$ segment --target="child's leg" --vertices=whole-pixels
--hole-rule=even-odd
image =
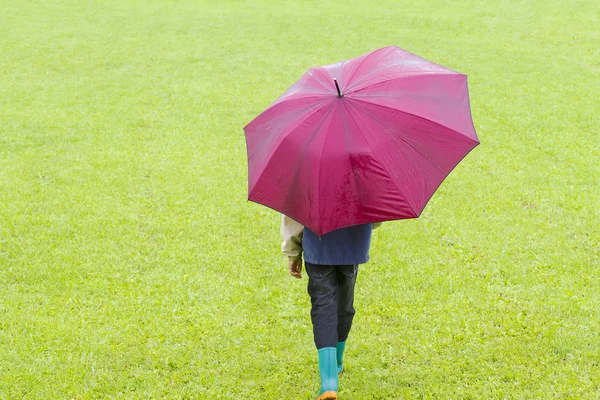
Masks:
[[[312,302],[311,315],[315,344],[318,350],[319,362],[319,368],[321,384],[317,399],[337,399],[337,392],[339,384],[337,366],[337,326],[338,322],[337,311],[337,275],[335,266],[315,265],[305,262],[305,269],[309,277],[308,290]]]
[[[354,296],[354,290],[358,269],[358,265],[346,265],[337,267],[337,280],[338,284],[337,299],[337,313],[338,317],[337,322],[337,342],[345,342],[349,334],[352,324],[353,318],[355,314],[355,310],[353,306]]]
[[[324,265],[316,265],[305,262],[305,268],[306,272],[309,277],[308,286],[308,292],[311,298],[311,316],[313,327],[314,339],[317,349],[321,349],[327,347],[336,347],[338,336],[338,326],[337,303],[336,297],[337,293],[337,281],[335,267]]]

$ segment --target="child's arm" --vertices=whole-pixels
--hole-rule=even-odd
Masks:
[[[282,251],[288,258],[294,260],[302,258],[302,239],[304,226],[283,214],[282,217],[280,232],[283,238]]]
[[[300,279],[302,270],[302,239],[304,227],[300,224],[287,216],[283,215],[282,218],[281,227],[280,231],[283,238],[282,249],[283,253],[288,257],[288,270],[293,277]]]

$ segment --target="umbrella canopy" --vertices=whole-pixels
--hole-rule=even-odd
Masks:
[[[433,194],[452,169],[479,143],[471,117],[466,76],[418,57],[395,46],[390,46],[343,62],[310,69],[278,99],[244,128],[248,155],[248,199],[281,212],[321,235],[340,228],[359,224],[418,217]]]

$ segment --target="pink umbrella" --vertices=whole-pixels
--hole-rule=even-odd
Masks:
[[[245,127],[248,157],[248,199],[276,210],[292,218],[321,236],[339,228],[360,224],[418,217],[438,187],[455,166],[479,143],[471,117],[466,76],[418,57],[395,46],[390,46],[347,61],[311,69],[306,73],[268,108]]]

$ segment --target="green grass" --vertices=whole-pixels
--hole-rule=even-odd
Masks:
[[[600,142],[598,108],[600,88],[600,7],[596,1],[377,2],[305,1],[300,2],[60,1],[3,0],[0,4],[0,399],[170,398],[311,399],[317,390],[318,378],[305,283],[288,277],[279,246],[277,214],[246,200],[246,153],[242,127],[274,100],[309,67],[335,62],[392,44],[469,75],[473,116],[481,143],[442,185],[419,220],[387,223],[375,234],[370,263],[361,267],[357,290],[357,314],[347,349],[346,370],[341,379],[340,399],[595,399],[600,397]]]

